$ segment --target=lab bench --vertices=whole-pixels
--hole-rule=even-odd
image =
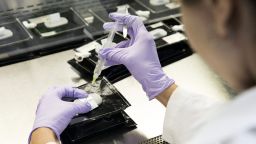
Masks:
[[[48,88],[52,86],[79,86],[87,82],[82,79],[71,69],[69,64],[66,62],[73,57],[73,51],[65,51],[59,53],[11,65],[0,67],[1,102],[0,109],[1,116],[0,121],[0,135],[1,143],[6,144],[15,144],[19,143],[26,144],[28,136],[32,127],[35,116],[35,111],[39,99]],[[99,140],[95,141],[95,143],[118,143],[125,144],[138,143],[162,134],[164,116],[165,112],[165,107],[160,104],[157,100],[148,101],[148,100],[139,83],[133,78],[133,77],[129,77],[115,83],[114,85],[118,90],[129,102],[132,105],[124,111],[137,123],[137,128],[130,131],[117,132],[113,131]],[[193,55],[167,66],[163,68],[166,74],[174,79],[179,86],[183,87],[195,92],[209,96],[213,96],[223,99],[229,98],[229,95],[219,78],[208,68],[197,54],[193,54]]]
[[[13,2],[6,0],[2,0],[0,4],[0,67],[0,86],[1,98],[0,112],[2,115],[0,118],[0,135],[1,143],[15,144],[20,143],[27,143],[27,139],[35,117],[35,112],[38,101],[42,94],[51,86],[67,86],[78,87],[87,83],[86,80],[90,80],[95,66],[98,59],[98,54],[95,46],[100,47],[103,45],[103,41],[107,33],[102,27],[103,23],[110,21],[108,14],[117,10],[117,7],[123,6],[128,7],[128,13],[139,16],[144,22],[148,31],[154,37],[160,61],[166,74],[175,80],[178,85],[202,94],[212,96],[218,96],[221,100],[229,97],[228,93],[219,77],[214,74],[204,63],[198,55],[193,53],[188,44],[181,19],[180,8],[179,4],[168,0],[162,5],[152,5],[153,0],[99,0],[101,1],[87,0],[17,0]],[[108,81],[115,86],[116,92],[125,98],[126,104],[123,114],[128,117],[137,126],[130,129],[111,130],[91,139],[89,143],[117,143],[128,144],[139,143],[162,134],[165,107],[156,100],[149,101],[138,82],[132,77],[127,69],[123,66],[116,66],[105,69],[101,75],[106,77]],[[121,33],[117,33],[114,39],[115,43],[125,40]],[[90,55],[80,60],[76,60],[74,55],[78,53],[81,55]]]

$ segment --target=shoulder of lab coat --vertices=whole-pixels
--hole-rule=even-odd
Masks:
[[[219,144],[223,143],[232,144],[247,144],[256,143],[256,88],[252,88],[242,94],[232,101],[226,102],[217,100],[212,98],[191,93],[181,89],[177,89],[168,103],[165,119],[163,137],[166,141],[171,142],[178,144]]]
[[[200,131],[199,130],[203,124],[204,125],[207,120],[212,115],[208,115],[210,111],[217,111],[216,107],[217,108],[221,108],[224,102],[225,101],[221,101],[212,97],[210,97],[198,94],[193,93],[179,87],[178,87],[171,96],[167,105],[165,116],[163,132],[163,139],[168,142],[174,144],[183,144],[193,137],[194,136],[196,131]]]

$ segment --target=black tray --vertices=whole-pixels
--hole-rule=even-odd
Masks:
[[[181,43],[177,43],[170,46],[165,46],[158,50],[158,54],[162,67],[182,59],[189,56],[193,53],[186,42],[179,42]],[[82,62],[77,63],[76,60],[72,59],[67,62],[72,66],[72,69],[76,72],[84,79],[88,81],[92,81],[93,71],[95,67],[90,60],[86,59]],[[104,76],[105,77],[112,83],[118,82],[119,81],[131,75],[130,73],[124,65],[117,65],[106,69],[102,71],[100,77]]]
[[[128,130],[136,128],[136,124],[123,110],[130,106],[129,102],[125,99],[109,81],[105,78],[98,80],[93,86],[90,82],[77,88],[85,90],[88,93],[96,93],[100,95],[103,99],[102,104],[97,108],[90,112],[85,114],[81,114],[73,118],[68,126],[61,135],[61,139],[63,144],[67,144],[88,143],[90,139],[90,141],[95,143],[95,136],[97,140],[99,135],[105,134],[111,132],[108,130],[120,128],[118,129]],[[63,100],[68,101],[72,101],[75,99],[67,98],[63,98]]]
[[[125,109],[131,105],[106,78],[103,78],[95,82],[97,83],[93,85],[90,83],[88,83],[77,88],[85,90],[88,93],[96,93],[100,95],[102,97],[103,101],[101,105],[97,108],[94,110],[90,112],[85,114],[81,114],[73,118],[69,125],[74,125],[78,124],[82,122],[84,123],[88,123],[90,122],[112,114],[117,113]],[[63,100],[68,101],[73,101],[73,99],[67,98],[63,98]],[[97,85],[96,87],[94,86]],[[101,88],[96,88],[99,87]]]
[[[61,135],[61,138],[62,144],[95,144],[103,141],[103,139],[109,138],[117,133],[119,134],[122,132],[124,132],[132,130],[136,128],[136,123],[123,111],[120,112],[97,120],[92,121],[89,123],[81,123],[76,125],[68,126],[65,130]]]

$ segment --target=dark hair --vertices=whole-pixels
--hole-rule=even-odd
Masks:
[[[247,0],[247,3],[250,8],[252,11],[253,12],[255,12],[256,10],[256,1],[254,0]],[[253,14],[254,16],[254,13]]]

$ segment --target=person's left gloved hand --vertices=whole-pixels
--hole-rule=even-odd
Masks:
[[[100,58],[106,62],[105,65],[109,66],[121,64],[125,65],[128,70],[141,85],[143,89],[146,93],[150,101],[151,100],[158,96],[163,92],[169,87],[175,83],[175,81],[167,76],[162,69],[158,56],[157,52],[156,45],[152,36],[147,30],[140,18],[136,16],[117,13],[111,13],[110,18],[119,23],[117,30],[122,31],[125,24],[128,28],[128,32],[130,39],[119,43],[113,48],[106,48],[100,49],[99,54]],[[111,30],[115,27],[116,23],[112,22],[104,24],[104,29]]]
[[[75,98],[79,99],[80,98],[85,98],[89,95],[88,94],[82,90],[76,88],[68,87],[53,87],[48,90],[43,96],[40,100],[37,108],[35,121],[34,124],[33,129],[31,133],[38,128],[42,127],[46,127],[52,129],[58,138],[59,139],[60,139],[60,135],[67,126],[71,120],[76,114],[85,113],[89,112],[90,111],[92,107],[87,101],[75,102],[67,102],[62,100],[63,97]]]

